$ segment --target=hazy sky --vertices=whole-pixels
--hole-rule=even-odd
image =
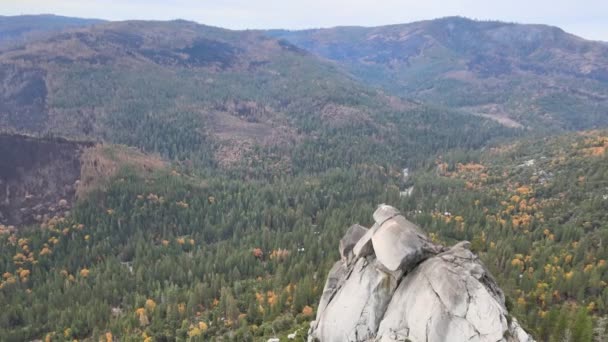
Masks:
[[[478,19],[493,19],[523,23],[541,23],[559,26],[567,31],[589,39],[608,41],[608,0],[516,0],[504,1],[482,0],[276,0],[57,0],[0,0],[0,14],[5,15],[50,13],[63,15],[117,20],[132,19],[155,19],[164,20],[180,18],[211,25],[237,29],[252,28],[287,28],[291,29],[325,27],[344,25],[357,25],[370,26],[409,22],[447,16],[458,15]]]

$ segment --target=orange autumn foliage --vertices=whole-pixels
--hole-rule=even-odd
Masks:
[[[263,253],[262,249],[258,248],[254,248],[252,252],[253,256],[259,259],[261,259],[263,257]]]
[[[307,305],[302,310],[302,314],[307,317],[309,317],[313,315],[313,308]]]
[[[287,258],[290,254],[290,252],[286,249],[282,249],[280,248],[276,250],[271,251],[270,258],[272,260],[276,260],[281,261]]]

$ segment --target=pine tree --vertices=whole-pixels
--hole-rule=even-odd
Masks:
[[[593,326],[592,321],[587,312],[586,308],[582,307],[576,312],[575,322],[574,320],[572,327],[572,337],[573,341],[582,342],[592,342],[593,338]]]

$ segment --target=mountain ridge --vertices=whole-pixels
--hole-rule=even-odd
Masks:
[[[459,17],[449,17],[440,19],[378,27],[344,27],[299,31],[269,31],[270,35],[287,40],[322,57],[332,60],[363,80],[377,86],[394,95],[439,103],[497,119],[506,118],[537,130],[549,125],[554,129],[579,129],[605,125],[606,94],[608,75],[607,45],[602,42],[588,41],[552,26],[533,24],[513,24],[494,21],[476,21]]]
[[[31,39],[36,39],[53,32],[60,31],[69,28],[84,27],[104,22],[105,20],[89,18],[81,18],[62,16],[50,14],[40,14],[37,15],[0,16],[0,44],[15,44],[22,43]]]
[[[293,52],[310,53],[329,61],[358,82],[373,86],[392,96],[458,109],[470,114],[489,119],[508,127],[546,131],[599,128],[608,124],[608,117],[604,114],[608,106],[608,59],[608,43],[599,41],[590,41],[566,32],[558,27],[540,24],[521,24],[496,21],[478,21],[462,17],[446,17],[409,23],[380,26],[339,26],[332,28],[297,30],[231,30],[208,26],[185,20],[161,21],[127,21],[105,22],[73,28],[85,32],[95,32],[95,26],[102,26],[107,30],[116,29],[112,37],[95,37],[114,41],[137,39],[128,31],[140,25],[158,28],[173,26],[196,31],[195,27],[209,31],[220,31],[246,35],[259,34],[278,39],[278,44],[290,43]],[[182,59],[177,56],[188,51],[148,51],[149,56],[165,63],[183,63]],[[99,63],[112,63],[113,59],[107,55]],[[221,45],[205,47],[226,52]],[[57,31],[42,36],[57,39]],[[157,38],[164,40],[159,30]],[[166,31],[168,35],[182,36]],[[28,42],[40,41],[40,37]]]
[[[479,140],[512,134],[485,120],[480,121],[467,114],[403,100],[362,83],[334,63],[322,59],[288,42],[269,37],[258,31],[232,31],[184,21],[157,22],[151,21],[105,22],[89,27],[66,30],[40,40],[34,40],[17,47],[8,47],[0,52],[0,83],[7,89],[0,98],[0,124],[23,132],[61,135],[137,146],[149,152],[158,152],[171,159],[197,159],[226,166],[251,163],[275,165],[282,170],[290,170],[292,163],[311,164],[295,160],[304,155],[309,159],[328,150],[319,146],[328,143],[346,148],[359,145],[363,149],[382,149],[380,142],[397,137],[396,129],[413,134],[420,130],[429,131],[434,138],[449,145],[468,138],[453,138],[458,132],[445,132],[449,125],[456,124],[484,132]],[[398,145],[421,143],[403,136]],[[327,156],[322,163],[340,164]],[[421,151],[424,147],[407,148],[411,153]],[[348,158],[365,159],[359,152]],[[359,142],[345,142],[359,136]],[[153,140],[151,133],[163,138]]]

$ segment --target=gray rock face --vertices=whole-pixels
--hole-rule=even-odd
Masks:
[[[394,294],[378,331],[378,335],[384,341],[398,341],[392,338],[393,332],[407,332],[409,339],[419,341],[472,341],[500,341],[508,329],[507,314],[501,293],[494,293],[491,287],[486,287],[484,283],[491,280],[470,250],[459,248],[438,255],[423,262],[401,282]]]
[[[372,242],[376,256],[379,262],[391,271],[395,271],[399,269],[406,271],[412,268],[419,262],[428,256],[435,253],[439,248],[430,242],[417,226],[407,220],[402,216],[395,216],[384,221],[375,232],[372,237]]]
[[[323,341],[365,341],[374,337],[386,308],[397,285],[396,281],[388,274],[369,266],[369,261],[362,257],[354,264],[346,280],[330,300],[323,311],[319,310],[318,323],[316,329],[323,338]]]
[[[518,324],[515,319],[509,320],[502,292],[481,262],[468,248],[468,242],[462,242],[449,249],[433,244],[419,228],[407,220],[394,208],[383,205],[374,214],[376,225],[362,234],[360,229],[351,228],[347,234],[348,247],[352,244],[354,234],[362,236],[352,249],[352,262],[338,261],[331,270],[317,311],[316,321],[312,322],[308,341],[391,341],[431,342],[448,341],[486,341],[527,342],[533,340]]]
[[[380,225],[386,221],[387,220],[398,215],[400,215],[400,212],[395,208],[391,206],[383,204],[380,204],[374,214],[373,213],[373,218],[376,223]]]
[[[348,229],[344,237],[340,241],[339,246],[339,250],[342,260],[346,260],[348,264],[354,255],[353,249],[358,241],[367,233],[368,229],[361,226],[357,224],[355,224]]]
[[[359,258],[374,254],[374,251],[372,243],[372,237],[379,227],[376,223],[375,225],[366,232],[359,240],[354,246],[353,251],[355,258]]]
[[[330,301],[336,293],[340,288],[348,275],[347,272],[348,271],[345,265],[342,261],[337,261],[334,265],[330,271],[320,300],[317,312],[317,316],[316,321],[319,322],[320,315],[325,309]]]

